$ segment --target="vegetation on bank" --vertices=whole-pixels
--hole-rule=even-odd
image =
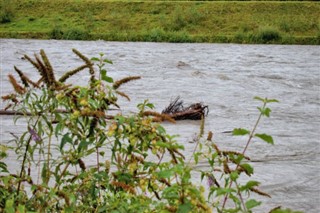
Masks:
[[[260,182],[253,180],[254,169],[247,154],[248,149],[254,140],[266,142],[266,146],[274,143],[272,136],[256,131],[263,118],[269,117],[271,113],[270,104],[278,101],[274,99],[255,97],[260,103],[258,108],[257,119],[252,129],[237,128],[233,130],[232,135],[239,136],[239,142],[246,138],[241,152],[219,148],[211,131],[206,133],[204,129],[205,117],[201,119],[200,130],[195,139],[194,150],[190,157],[184,157],[184,146],[176,136],[169,135],[158,120],[175,121],[165,115],[153,111],[154,105],[146,100],[137,105],[137,113],[110,113],[119,107],[118,98],[130,99],[122,90],[124,83],[141,78],[137,76],[127,77],[116,81],[108,75],[107,65],[113,63],[102,54],[98,57],[88,58],[77,50],[72,49],[78,58],[83,61],[83,65],[66,72],[61,76],[57,76],[43,49],[35,57],[24,56],[25,60],[31,63],[39,73],[38,79],[30,79],[19,67],[14,67],[16,74],[8,74],[9,80],[14,89],[12,93],[1,97],[9,103],[5,110],[11,109],[16,112],[15,121],[24,120],[25,128],[22,134],[12,133],[12,141],[8,144],[1,141],[0,146],[0,212],[22,212],[152,212],[156,213],[187,212],[251,212],[262,203],[255,197],[263,196],[271,198],[269,194],[260,190]],[[6,162],[9,149],[21,162],[18,172],[10,171]],[[71,85],[68,79],[88,70],[89,79],[87,85]],[[271,213],[293,213],[293,211],[276,206],[269,206]],[[206,169],[198,165],[207,165]]]
[[[27,0],[2,0],[0,18],[0,37],[7,38],[67,39],[74,40],[93,40],[100,39],[116,41],[145,41],[168,42],[220,42],[298,44],[320,44],[320,3],[309,1],[132,1],[117,1],[97,0],[93,1],[79,0],[63,0],[49,1]]]

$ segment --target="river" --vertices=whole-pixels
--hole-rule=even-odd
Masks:
[[[240,127],[251,129],[258,116],[257,107],[261,104],[252,97],[257,96],[277,99],[281,102],[269,104],[272,110],[270,118],[264,118],[257,132],[271,134],[276,144],[271,145],[255,139],[250,146],[247,154],[251,157],[255,171],[253,178],[261,182],[261,189],[270,194],[272,198],[262,198],[263,204],[255,212],[266,212],[276,206],[313,213],[320,212],[320,114],[320,46],[276,45],[203,44],[144,43],[140,42],[70,41],[0,39],[1,47],[1,95],[8,94],[12,89],[7,80],[7,74],[12,73],[14,64],[33,78],[38,73],[22,58],[24,54],[31,55],[44,49],[58,75],[84,64],[70,51],[73,47],[89,57],[97,56],[102,52],[114,63],[107,66],[108,73],[117,80],[123,77],[139,75],[143,79],[126,84],[120,89],[131,97],[132,101],[121,100],[121,104],[125,106],[125,110],[136,111],[136,105],[146,99],[155,104],[157,111],[161,111],[175,96],[180,96],[186,104],[198,102],[203,102],[210,110],[205,122],[205,131],[213,131],[215,140],[219,146],[232,150],[240,151],[245,147],[246,137],[234,137],[224,132]],[[170,134],[180,134],[179,141],[185,145],[185,155],[191,154],[194,147],[191,141],[199,129],[199,121],[182,121],[175,124],[164,124]],[[9,132],[17,130],[10,118],[4,115],[1,119],[0,143],[4,143],[10,139]],[[84,74],[81,79],[72,79],[81,83],[88,79],[90,75]],[[18,162],[13,160],[15,156],[11,156],[10,167],[14,169]],[[1,109],[5,105],[1,102]]]

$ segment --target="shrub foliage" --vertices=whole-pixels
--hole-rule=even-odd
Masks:
[[[26,127],[24,133],[13,138],[16,156],[22,163],[17,174],[10,173],[5,160],[10,146],[0,145],[0,210],[8,212],[154,212],[210,212],[214,210],[220,212],[249,212],[262,203],[246,195],[253,193],[269,197],[268,194],[259,190],[260,183],[249,178],[255,172],[245,151],[254,136],[270,144],[274,144],[270,135],[256,133],[256,128],[262,117],[269,117],[271,110],[266,105],[277,100],[255,97],[263,103],[259,110],[260,114],[252,131],[240,128],[234,129],[233,135],[249,136],[245,148],[242,153],[220,149],[214,141],[212,132],[204,136],[204,118],[202,118],[201,126],[192,157],[187,160],[183,153],[184,147],[178,142],[176,137],[169,135],[161,124],[154,120],[173,120],[153,111],[154,105],[146,100],[137,106],[137,113],[126,114],[112,113],[114,108],[120,108],[117,102],[119,96],[130,99],[125,93],[119,90],[123,84],[139,79],[139,76],[132,76],[116,81],[109,76],[106,67],[111,62],[102,54],[98,57],[88,58],[73,48],[74,53],[83,61],[83,65],[58,77],[44,51],[34,57],[24,56],[39,72],[39,79],[31,80],[19,68],[15,67],[19,80],[12,75],[8,75],[15,92],[2,97],[9,104],[6,110],[13,109],[17,119],[24,119]],[[68,79],[85,70],[89,72],[90,78],[86,86],[68,84]],[[199,173],[202,181],[209,181],[198,186],[194,182],[194,173]],[[209,169],[203,170],[195,167],[200,161],[206,163]],[[240,181],[241,176],[248,176],[250,181]]]

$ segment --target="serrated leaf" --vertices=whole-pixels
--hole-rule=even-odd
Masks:
[[[268,143],[273,145],[274,143],[272,136],[265,134],[255,134],[255,137],[257,137]]]
[[[154,109],[154,104],[150,103],[148,103],[145,105],[151,109]]]
[[[247,184],[241,187],[241,191],[245,190],[249,190],[256,186],[259,186],[260,184],[260,182],[251,180],[252,181],[249,181],[246,183]]]
[[[249,130],[240,128],[237,128],[233,130],[232,134],[235,136],[239,135],[243,135],[250,134],[250,131]]]
[[[260,111],[262,115],[264,115],[268,117],[270,116],[271,109],[269,108],[265,108],[257,107],[259,111]]]
[[[231,172],[230,175],[230,177],[232,181],[236,181],[237,180],[239,176],[238,172]]]
[[[249,164],[241,164],[240,166],[245,170],[247,175],[249,175],[249,176],[253,174],[254,170],[252,166]]]
[[[113,78],[107,76],[103,76],[105,77],[102,77],[102,81],[103,80],[109,83],[113,83],[113,81],[114,83]]]
[[[251,209],[257,206],[261,205],[261,202],[257,201],[253,199],[248,200],[245,204],[247,209]]]
[[[113,78],[112,78],[108,76],[107,75],[107,71],[103,69],[103,70],[100,71],[101,75],[101,79],[109,83],[113,83]]]

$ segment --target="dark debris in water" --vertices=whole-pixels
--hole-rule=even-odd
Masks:
[[[208,106],[203,104],[204,103],[196,103],[192,104],[187,107],[184,107],[183,103],[183,99],[182,101],[179,96],[172,101],[170,103],[162,112],[162,114],[165,114],[169,116],[175,120],[200,120],[208,114],[209,110]]]

